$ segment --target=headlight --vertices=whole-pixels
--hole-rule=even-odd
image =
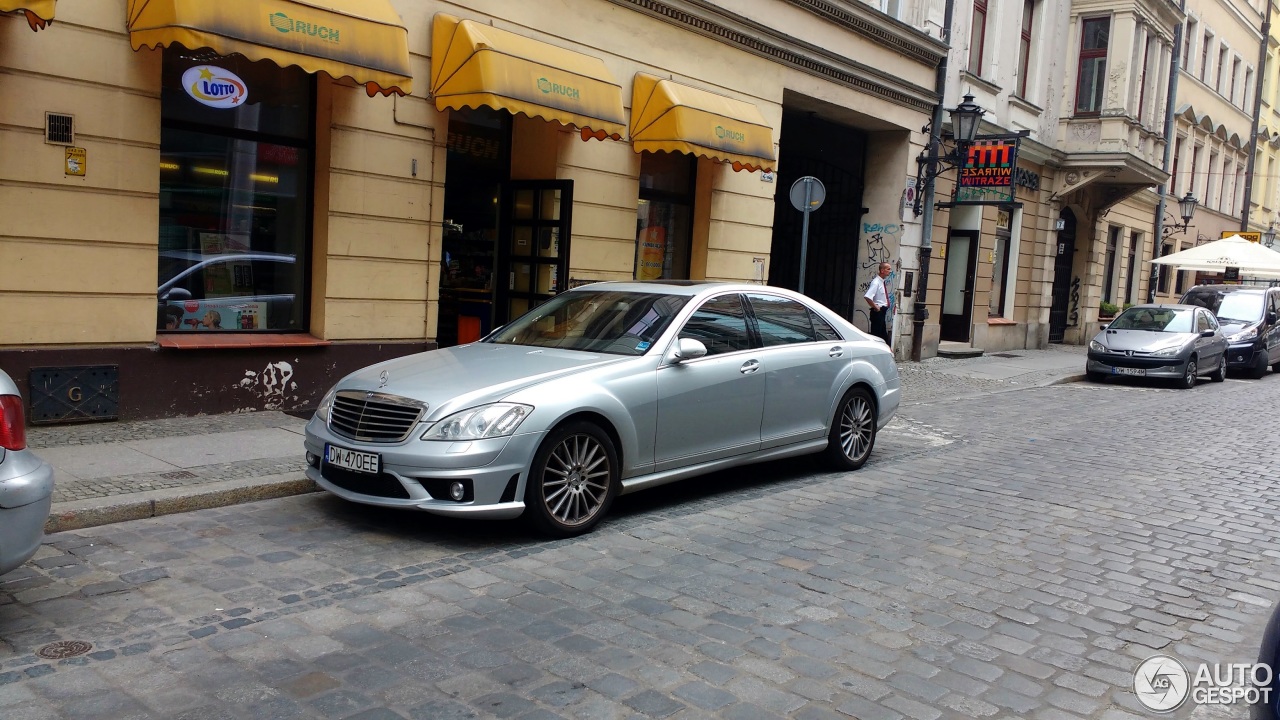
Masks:
[[[1250,342],[1256,340],[1258,336],[1258,326],[1255,325],[1228,337],[1228,341],[1232,343],[1245,342]]]
[[[510,436],[534,408],[528,405],[509,403],[495,403],[457,412],[435,423],[422,435],[421,440],[456,441]]]
[[[316,411],[316,415],[320,420],[326,424],[329,422],[329,416],[331,407],[336,395],[337,387],[335,384],[326,394],[322,399]]]
[[[1091,340],[1089,344],[1089,350],[1096,352],[1102,353],[1109,352],[1107,348],[1102,344],[1095,340]]]
[[[1174,345],[1154,351],[1151,355],[1163,357],[1169,357],[1178,355],[1183,349],[1183,345]]]

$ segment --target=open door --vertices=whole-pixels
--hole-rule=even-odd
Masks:
[[[972,322],[973,301],[979,233],[971,230],[951,230],[947,246],[942,296],[942,315],[940,323],[940,339],[944,341],[969,342]]]
[[[495,324],[502,325],[544,302],[567,287],[573,182],[566,180],[510,181],[503,184],[501,198],[502,203],[499,227],[498,286]]]

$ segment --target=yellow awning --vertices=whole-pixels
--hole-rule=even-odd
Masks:
[[[634,79],[630,133],[633,148],[638,152],[679,152],[733,163],[735,170],[771,169],[776,159],[773,148],[773,131],[755,105],[638,72]]]
[[[23,11],[32,30],[37,31],[43,28],[54,19],[56,0],[0,0],[0,13]]]
[[[252,60],[269,60],[282,67],[294,65],[309,73],[323,72],[335,78],[349,77],[365,86],[370,95],[412,92],[407,30],[387,0],[128,0],[128,27],[133,48],[164,46],[175,43],[190,49],[209,48],[221,55],[240,54]]]
[[[431,92],[438,110],[483,106],[546,119],[582,129],[584,138],[588,136],[620,138],[625,126],[621,86],[614,81],[602,60],[503,30],[440,13],[434,16],[433,30]]]

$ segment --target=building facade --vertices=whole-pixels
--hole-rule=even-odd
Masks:
[[[787,201],[790,185],[805,175],[824,181],[827,202],[810,217],[804,292],[866,326],[860,295],[880,260],[897,261],[920,237],[902,218],[924,126],[938,98],[934,72],[947,47],[917,21],[928,9],[832,0],[772,0],[750,4],[648,0],[567,0],[549,14],[541,4],[478,0],[460,4],[401,0],[241,0],[208,4],[86,0],[8,0],[0,17],[0,199],[6,210],[0,241],[0,293],[9,311],[0,316],[0,363],[43,408],[30,416],[43,421],[309,408],[338,377],[369,362],[472,340],[567,287],[600,280],[650,278],[759,280],[797,288],[801,274],[801,214]]]

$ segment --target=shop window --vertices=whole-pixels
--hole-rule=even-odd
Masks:
[[[280,68],[269,63],[251,63],[238,56],[223,57],[173,46],[164,51],[161,108],[159,248],[157,329],[161,331],[305,331],[312,165],[314,153],[314,78],[296,68]]]
[[[1109,38],[1109,18],[1090,18],[1082,21],[1082,39],[1078,65],[1077,86],[1075,109],[1076,114],[1089,115],[1100,113],[1106,87],[1106,61]]]
[[[696,172],[696,158],[685,154],[643,152],[641,156],[640,187],[637,221],[637,242],[635,264],[635,277],[640,280],[663,279],[688,279],[692,229],[693,201]]]
[[[1110,226],[1108,234],[1108,238],[1105,255],[1104,272],[1104,284],[1102,298],[1106,302],[1113,302],[1113,294],[1115,287],[1115,276],[1118,270],[1116,266],[1118,247],[1120,240],[1121,228],[1117,226]]]
[[[1169,278],[1175,271],[1169,267],[1164,267],[1159,270],[1158,293],[1164,295],[1169,293]],[[1173,248],[1172,244],[1162,244],[1161,249],[1161,257],[1167,256],[1173,252]]]
[[[1004,210],[1000,210],[998,216],[992,267],[991,286],[988,317],[1002,317],[1005,313],[1005,292],[1008,281],[1009,260],[1011,240],[1011,212]]]

